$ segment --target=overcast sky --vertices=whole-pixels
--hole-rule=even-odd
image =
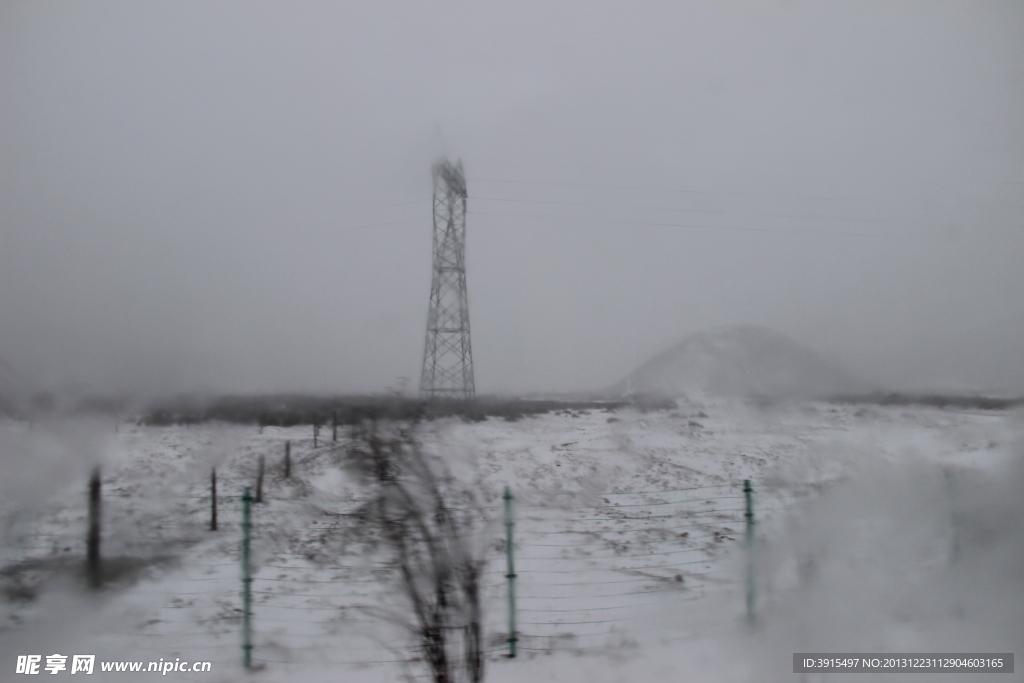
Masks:
[[[97,391],[382,391],[405,378],[418,385],[431,272],[430,164],[441,154],[463,159],[468,187],[467,272],[478,393],[601,389],[688,333],[748,322],[769,326],[841,361],[868,378],[902,386],[954,383],[1024,386],[1024,2],[409,2],[1,2],[0,23],[0,352],[9,382]]]

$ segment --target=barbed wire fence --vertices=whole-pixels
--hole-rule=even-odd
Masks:
[[[220,666],[239,666],[248,643],[255,667],[417,665],[420,656],[409,648],[393,567],[359,531],[365,524],[360,499],[330,502],[263,495],[263,504],[253,505],[250,604],[246,615],[242,545],[244,496],[234,493],[218,496],[218,530],[210,531],[210,495],[167,496],[158,507],[137,492],[111,489],[104,493],[105,563],[109,600],[123,601],[136,619],[100,639],[118,652],[143,652],[166,659],[202,656]],[[479,511],[479,523],[473,529],[487,558],[482,587],[489,659],[562,650],[586,653],[633,645],[635,628],[650,609],[677,608],[715,594],[730,594],[742,614],[745,576],[735,561],[749,533],[747,495],[741,482],[678,489],[592,493],[514,491],[513,544],[503,534],[506,510],[500,496]],[[42,522],[22,525],[25,531],[9,545],[4,570],[10,575],[81,563],[88,513],[83,495],[78,503],[72,501],[35,512]],[[808,493],[807,489],[753,487],[756,520],[777,514]],[[251,642],[244,639],[246,617],[251,619]]]
[[[725,590],[742,596],[745,576],[730,559],[743,551],[749,532],[747,495],[741,482],[670,490],[624,491],[596,494],[522,494],[518,500],[514,549],[515,621],[518,632],[506,625],[503,631],[516,637],[515,647],[526,652],[565,650],[582,653],[634,644],[634,630],[653,608],[675,607]],[[759,495],[756,516],[770,517],[785,509],[796,497],[792,492],[766,491]],[[499,577],[504,572],[493,566],[489,575]],[[735,602],[741,612],[745,603],[741,596]]]

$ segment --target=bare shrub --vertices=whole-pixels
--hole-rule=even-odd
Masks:
[[[399,428],[396,424],[367,421],[354,431],[347,462],[373,493],[366,513],[393,554],[401,586],[412,614],[401,622],[412,634],[435,683],[479,683],[484,677],[484,661],[480,581],[484,563],[481,551],[473,549],[472,536],[474,525],[485,521],[473,490],[458,482],[441,460],[425,452],[411,427]]]

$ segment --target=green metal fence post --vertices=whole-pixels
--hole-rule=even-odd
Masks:
[[[510,489],[507,485],[504,491],[505,511],[506,543],[508,599],[509,634],[508,638],[509,650],[509,657],[513,659],[516,655],[517,636],[515,606],[515,583],[516,575],[514,567],[514,537],[513,530],[514,524],[512,506],[513,499]]]
[[[246,668],[251,668],[251,586],[252,580],[250,562],[251,514],[252,495],[250,487],[245,487],[243,495],[243,518],[242,525],[243,535],[242,558],[243,610],[243,631],[242,635],[243,663]]]
[[[753,627],[755,620],[755,590],[753,554],[754,530],[753,491],[751,482],[748,478],[744,483],[744,491],[746,503],[745,517],[746,521],[746,543],[747,565],[746,590],[746,615],[748,624]]]

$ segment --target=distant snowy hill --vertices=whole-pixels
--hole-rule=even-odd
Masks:
[[[673,397],[708,395],[730,397],[759,396],[773,398],[791,398],[814,397],[863,391],[865,387],[841,366],[777,332],[759,326],[737,326],[693,335],[641,365],[611,390],[617,395],[642,394]]]

